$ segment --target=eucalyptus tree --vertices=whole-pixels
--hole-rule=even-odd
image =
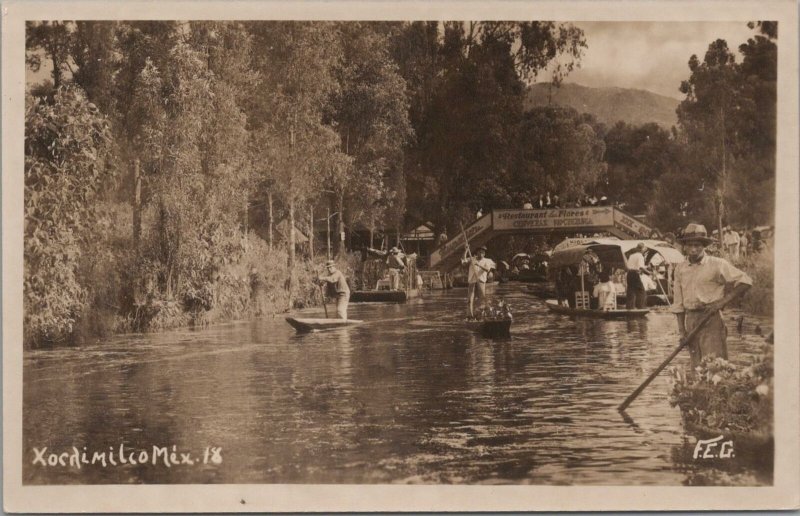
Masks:
[[[319,193],[326,186],[321,184],[325,164],[339,151],[340,141],[335,131],[323,121],[323,112],[339,85],[335,75],[335,69],[341,59],[341,46],[335,24],[327,22],[290,22],[253,22],[248,26],[253,37],[253,67],[259,74],[251,110],[251,127],[261,153],[254,158],[260,161],[258,168],[262,173],[268,174],[274,190],[281,198],[287,209],[289,229],[288,241],[289,291],[293,290],[294,278],[296,213],[300,206]]]
[[[737,156],[740,143],[739,130],[742,123],[741,116],[742,92],[741,77],[733,54],[724,40],[719,39],[710,44],[702,62],[694,54],[689,61],[690,77],[681,83],[681,92],[687,96],[678,107],[679,124],[687,134],[694,173],[704,179],[712,198],[717,226],[721,235],[726,212],[726,199],[732,165]]]
[[[330,175],[339,215],[339,232],[344,234],[344,221],[348,220],[351,227],[360,222],[372,231],[382,222],[394,228],[399,235],[405,209],[405,192],[402,180],[404,149],[412,134],[408,114],[409,104],[406,92],[406,84],[390,54],[391,37],[394,24],[382,22],[346,22],[337,24],[343,55],[335,74],[339,84],[331,101],[329,117],[341,141],[341,152],[350,157],[350,161],[330,168]],[[338,253],[344,250],[340,239]]]

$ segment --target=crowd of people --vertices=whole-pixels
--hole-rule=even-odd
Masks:
[[[733,259],[738,259],[755,253],[759,253],[766,249],[767,244],[765,236],[759,229],[747,230],[746,228],[740,229],[736,229],[726,225],[723,229],[722,239],[718,238],[708,246],[707,251],[709,254],[716,255],[724,254]],[[668,232],[662,235],[659,231],[655,231],[650,235],[650,239],[657,240],[663,240],[680,249],[681,247],[679,241],[683,235],[683,231],[679,228],[674,232]],[[713,235],[717,235],[719,231],[714,231]]]
[[[549,191],[544,194],[538,196],[533,202],[527,200],[523,205],[523,209],[540,209],[582,207],[604,206],[611,205],[608,197],[604,195],[587,194],[582,197],[578,197],[571,201],[562,201],[557,193],[552,195]]]
[[[556,194],[552,194],[548,190],[545,194],[535,195],[533,200],[525,201],[522,207],[524,209],[545,209],[568,208],[574,208],[604,206],[609,206],[613,204],[606,195],[587,194],[583,196],[579,196],[572,200],[567,201],[563,200]],[[486,213],[481,206],[476,212],[476,219],[480,219]],[[615,205],[622,207],[621,203]]]

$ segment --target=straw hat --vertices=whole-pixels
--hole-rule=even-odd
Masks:
[[[695,241],[699,241],[706,245],[716,242],[715,239],[708,237],[707,231],[704,225],[693,223],[687,225],[682,236],[676,240],[682,243],[686,243]]]

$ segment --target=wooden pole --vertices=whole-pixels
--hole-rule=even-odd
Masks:
[[[320,285],[319,288],[324,309],[325,313],[325,317],[327,320],[328,316],[327,306],[326,302],[325,295],[323,288],[323,285]]]
[[[676,356],[685,347],[692,342],[699,332],[718,310],[716,311],[709,311],[704,314],[697,325],[681,340],[678,346],[650,375],[632,394],[627,397],[623,403],[619,405],[618,411],[623,412]],[[734,291],[722,300],[722,308],[739,295],[740,292]]]
[[[467,255],[471,257],[471,253],[468,241],[465,230],[463,224],[464,223],[459,222],[465,242],[465,248]]]

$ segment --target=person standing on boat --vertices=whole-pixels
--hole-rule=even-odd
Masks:
[[[374,249],[368,248],[368,252],[372,253],[378,256],[385,257],[386,259],[385,263],[389,274],[390,284],[390,290],[400,290],[400,282],[402,274],[406,270],[405,255],[397,247],[393,247],[387,252],[381,251]]]
[[[704,357],[711,356],[728,357],[726,342],[727,332],[720,312],[726,286],[733,285],[734,290],[742,294],[752,286],[752,280],[747,274],[733,266],[725,259],[708,255],[705,251],[706,247],[716,241],[707,236],[706,228],[699,224],[689,224],[679,240],[683,245],[689,259],[678,264],[675,270],[673,287],[674,297],[672,308],[677,317],[679,333],[682,338],[697,325],[707,311],[715,312],[689,346],[692,368],[697,367]]]
[[[493,261],[485,257],[488,249],[484,246],[477,248],[475,256],[469,256],[469,248],[467,245],[462,262],[463,265],[469,264],[468,277],[468,299],[469,317],[474,319],[474,305],[476,297],[480,298],[482,305],[485,305],[486,295],[486,283],[488,279],[488,274],[493,265]]]
[[[343,273],[337,269],[334,260],[328,260],[325,265],[327,271],[327,275],[320,275],[317,279],[320,284],[326,284],[334,289],[336,298],[336,307],[337,315],[340,319],[347,320],[347,313],[350,294],[350,290],[345,277]]]
[[[627,285],[626,292],[626,309],[644,309],[646,305],[646,293],[644,285],[641,278],[641,274],[649,274],[646,265],[644,255],[646,248],[645,244],[641,242],[637,244],[636,250],[628,257],[626,264],[627,271],[626,281]]]

